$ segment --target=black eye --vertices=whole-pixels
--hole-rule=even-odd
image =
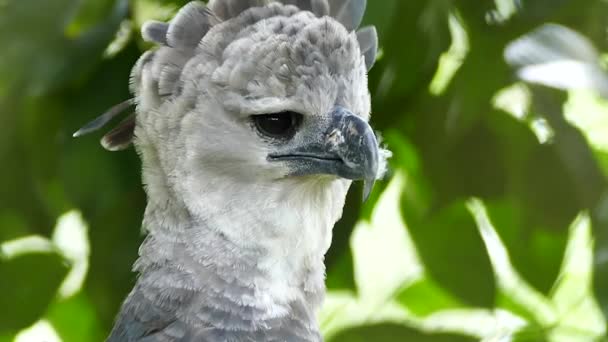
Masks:
[[[252,117],[254,123],[258,131],[264,135],[274,138],[289,139],[294,135],[302,119],[302,115],[291,111],[272,114],[256,115]]]

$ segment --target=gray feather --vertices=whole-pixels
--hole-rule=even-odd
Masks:
[[[376,28],[373,26],[367,26],[357,31],[357,39],[359,43],[361,51],[365,59],[366,66],[368,71],[372,68],[375,62],[377,54],[378,46],[378,37]]]
[[[241,299],[253,297],[256,290],[246,285],[251,279],[264,276],[264,272],[251,263],[258,255],[241,251],[230,251],[231,246],[226,244],[225,238],[204,225],[192,226],[192,231],[204,232],[207,237],[205,243],[198,248],[211,258],[220,255],[227,259],[224,267],[199,267],[196,274],[185,270],[182,265],[175,265],[159,257],[160,251],[180,250],[186,261],[185,265],[193,265],[192,252],[186,244],[180,241],[185,238],[175,231],[171,238],[160,233],[149,235],[145,240],[141,249],[150,259],[141,258],[135,266],[141,273],[138,283],[124,303],[113,330],[107,342],[181,341],[186,342],[215,341],[278,341],[311,342],[321,341],[321,337],[310,322],[314,320],[314,313],[302,298],[290,304],[290,315],[261,322],[259,320],[264,313],[263,309],[251,305]],[[152,226],[147,227],[157,233],[160,221],[150,220]],[[172,215],[158,208],[155,215],[162,216]],[[320,296],[319,292],[308,295]],[[241,265],[237,269],[232,265]],[[199,282],[204,279],[204,286]]]
[[[144,23],[141,30],[142,36],[145,41],[162,45],[167,46],[167,35],[169,28],[169,24],[162,22],[151,20]]]
[[[153,60],[155,54],[155,50],[149,50],[144,52],[137,61],[133,68],[131,72],[130,79],[130,90],[134,95],[140,90],[140,86],[142,82],[142,75],[143,69],[145,65]]]
[[[158,86],[158,95],[165,96],[173,93],[178,85],[182,70],[181,66],[173,65],[167,65],[162,68],[160,75]]]
[[[329,0],[331,17],[332,16],[341,23],[350,31],[352,31],[358,28],[362,21],[366,6],[366,0]]]
[[[212,26],[219,22],[215,15],[202,3],[198,1],[192,1],[180,9],[176,16],[171,22],[168,30],[167,39],[168,45],[172,47],[190,49],[196,48],[200,41]]]
[[[329,3],[325,0],[311,0],[311,11],[320,17],[324,16],[328,16],[330,14],[330,10]]]
[[[330,9],[329,4],[327,0],[282,0],[281,2],[285,4],[289,4],[297,6],[300,9],[306,11],[310,11],[314,13],[318,17],[326,16],[330,14]]]
[[[152,75],[155,75],[158,87],[158,96],[164,96],[172,94],[178,83],[184,66],[192,54],[178,49],[162,48],[156,51],[151,68]]]
[[[242,12],[252,7],[261,7],[266,5],[270,3],[270,0],[211,0],[208,5],[212,12],[216,15],[223,20],[226,20],[237,17]]]

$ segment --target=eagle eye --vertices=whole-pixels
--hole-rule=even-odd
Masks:
[[[254,115],[252,118],[256,128],[262,135],[277,139],[289,139],[294,136],[302,120],[302,115],[291,111],[287,111],[283,112],[270,114]]]

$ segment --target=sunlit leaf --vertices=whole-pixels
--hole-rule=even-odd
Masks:
[[[467,33],[458,17],[453,14],[449,15],[449,23],[450,33],[452,37],[452,44],[449,50],[443,54],[442,54],[437,71],[430,85],[430,92],[435,95],[439,95],[443,93],[449,83],[452,79],[454,75],[460,67],[465,59],[469,49],[469,43]]]
[[[76,211],[71,211],[61,216],[58,221],[53,236],[53,244],[60,250],[62,254],[71,264],[71,269],[61,286],[59,290],[59,296],[62,298],[70,297],[80,291],[87,273],[89,265],[89,258],[90,248],[88,238],[88,228],[84,222],[80,213]]]
[[[438,285],[434,282],[428,279],[422,279],[407,287],[399,293],[397,300],[408,308],[412,314],[418,317],[423,317],[428,316],[439,311],[447,309],[463,308],[466,306],[457,299],[452,296]]]
[[[596,91],[608,97],[608,75],[600,68],[599,61],[600,57],[598,52],[589,39],[577,32],[565,26],[554,24],[545,24],[539,28],[510,43],[505,50],[505,58],[508,63],[517,69],[516,73],[519,78],[527,82],[564,90],[584,89]]]
[[[430,333],[421,332],[420,330],[409,328],[401,325],[391,324],[380,324],[374,325],[364,326],[345,331],[331,340],[333,342],[365,342],[369,341],[380,342],[400,342],[404,341],[427,342],[456,342],[475,341],[474,338],[465,337],[452,334]]]
[[[606,321],[594,297],[592,287],[593,265],[593,245],[591,233],[591,220],[587,214],[578,217],[570,229],[570,237],[561,271],[555,287],[551,297],[559,318],[559,326],[554,329],[551,335],[553,341],[571,341],[575,335],[579,338],[598,339],[606,334]]]
[[[31,342],[35,341],[54,342],[62,342],[61,338],[57,334],[54,328],[48,321],[44,320],[40,320],[31,326],[19,332],[15,337],[14,342]]]
[[[536,320],[544,325],[550,325],[556,322],[557,318],[549,300],[544,297],[532,288],[522,279],[512,265],[509,258],[508,252],[499,237],[488,216],[485,208],[480,200],[471,200],[468,205],[469,209],[474,216],[483,238],[491,260],[498,286],[503,295],[509,296],[513,301],[517,302],[523,307],[527,308],[533,312]]]
[[[398,321],[405,317],[404,312],[396,303],[392,303],[394,297],[402,286],[420,277],[421,273],[421,268],[413,247],[399,215],[399,198],[405,180],[403,175],[396,175],[380,198],[372,215],[370,223],[360,222],[355,229],[351,241],[355,271],[355,280],[357,287],[357,295],[346,292],[330,292],[327,297],[325,305],[320,317],[321,326],[326,336],[331,336],[337,332],[346,328],[370,322],[384,322],[394,320]]]
[[[523,84],[518,82],[502,90],[496,94],[493,101],[495,107],[504,111],[512,115],[519,120],[527,122],[530,129],[534,132],[540,143],[547,143],[551,141],[554,135],[553,129],[548,124],[544,118],[536,117],[530,117],[531,96],[532,95],[528,88]]]
[[[594,298],[591,282],[593,271],[593,249],[590,220],[587,215],[580,216],[571,227],[568,245],[561,270],[554,289],[550,298],[545,297],[533,290],[517,273],[510,263],[508,254],[487,215],[486,209],[481,201],[477,200],[469,201],[469,207],[479,226],[490,254],[501,293],[516,305],[518,310],[525,310],[526,314],[534,317],[534,327],[520,331],[512,331],[518,335],[518,341],[536,335],[546,336],[548,341],[574,341],[599,338],[605,336],[606,330],[606,322]]]
[[[608,129],[608,100],[602,98],[591,91],[580,90],[570,92],[568,101],[564,107],[565,117],[569,122],[579,128],[587,138],[590,144],[599,151],[608,152],[608,134],[605,133]]]
[[[379,305],[395,294],[406,282],[410,282],[419,278],[421,274],[421,265],[415,251],[416,250],[404,228],[405,225],[399,214],[399,198],[405,182],[404,176],[397,174],[378,202],[370,223],[359,223],[352,235],[351,246],[355,267],[355,278],[360,298],[372,301],[371,305]]]

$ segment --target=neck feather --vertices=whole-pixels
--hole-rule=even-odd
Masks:
[[[207,210],[204,215],[192,214],[192,209],[179,200],[163,198],[162,204],[151,197],[145,213],[144,227],[149,234],[140,249],[140,258],[134,267],[140,274],[138,287],[160,294],[152,296],[164,304],[168,295],[161,295],[170,291],[179,296],[178,316],[191,316],[194,312],[202,324],[229,330],[244,331],[271,331],[279,336],[288,336],[278,327],[287,326],[292,330],[305,332],[315,340],[318,336],[315,315],[322,302],[324,294],[324,269],[323,257],[328,245],[328,235],[337,217],[321,220],[310,214],[309,210],[319,210],[318,198],[297,210],[286,208],[292,200],[286,199],[275,207],[267,205],[255,211],[245,204],[220,206],[212,194],[206,194]],[[349,185],[343,184],[345,192]],[[218,316],[217,309],[224,313]]]

